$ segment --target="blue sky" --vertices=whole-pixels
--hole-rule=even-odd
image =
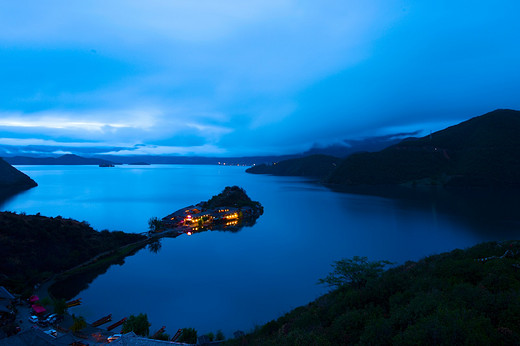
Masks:
[[[520,109],[520,21],[516,20],[520,9],[519,1],[370,0],[366,1],[219,0],[83,1],[0,1],[0,149],[8,154],[40,154],[85,153],[89,154],[238,156],[303,152],[315,144],[329,144],[351,139],[408,131],[434,131],[498,108]]]

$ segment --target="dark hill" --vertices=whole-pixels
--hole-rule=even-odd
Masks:
[[[376,153],[359,153],[346,157],[326,182],[334,184],[359,185],[390,184],[440,184],[452,186],[509,186],[520,187],[520,116],[520,112],[512,110],[496,110],[418,139],[409,139]]]
[[[37,186],[37,183],[28,176],[17,169],[2,159],[0,159],[0,189],[17,189],[21,190],[26,189]]]
[[[104,231],[98,232],[91,228],[88,223],[60,217],[51,218],[38,215],[29,215],[6,212],[0,212],[0,253],[2,254],[0,264],[0,285],[4,285],[18,292],[31,288],[35,284],[61,271],[72,268],[104,252],[114,250],[123,245],[147,239],[139,234],[129,234],[118,231],[114,232]]]
[[[248,168],[245,172],[256,174],[270,174],[280,176],[299,176],[318,177],[320,178],[329,175],[341,161],[341,159],[335,157],[324,155],[313,155],[305,157],[292,159],[281,161],[271,165],[262,164]]]

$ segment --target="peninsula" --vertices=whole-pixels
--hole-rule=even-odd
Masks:
[[[10,189],[15,190],[25,190],[37,186],[37,183],[28,176],[14,167],[10,164],[4,160],[0,158],[0,190]]]
[[[150,227],[151,235],[160,235],[173,232],[174,236],[182,234],[191,234],[208,230],[222,230],[235,232],[246,226],[252,226],[258,217],[263,214],[263,207],[259,202],[251,200],[243,189],[237,186],[228,186],[219,194],[206,201],[180,209],[162,218],[162,220],[154,219],[150,219]]]

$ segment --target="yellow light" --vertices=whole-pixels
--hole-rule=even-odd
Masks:
[[[190,236],[192,235],[192,232],[187,232],[187,235]]]

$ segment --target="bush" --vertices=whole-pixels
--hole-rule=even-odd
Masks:
[[[216,334],[216,341],[226,340],[225,339],[225,337],[222,331],[220,330],[218,330]]]
[[[190,343],[194,344],[197,343],[197,331],[193,328],[183,328],[182,331],[182,333],[178,340],[178,342]]]
[[[410,326],[401,334],[395,336],[393,340],[396,344],[413,345],[427,344],[446,345],[489,345],[493,344],[493,340],[498,337],[489,320],[482,316],[473,312],[462,309],[455,309],[451,310],[444,308],[438,308],[433,314],[423,317],[415,324]]]
[[[73,320],[73,324],[70,329],[74,332],[77,332],[86,327],[87,325],[85,318],[83,316],[79,316],[77,317],[73,314],[72,316]]]
[[[143,336],[149,336],[149,327],[150,325],[148,321],[147,315],[141,313],[137,316],[132,315],[123,323],[122,333],[127,333],[133,331],[135,334]]]

